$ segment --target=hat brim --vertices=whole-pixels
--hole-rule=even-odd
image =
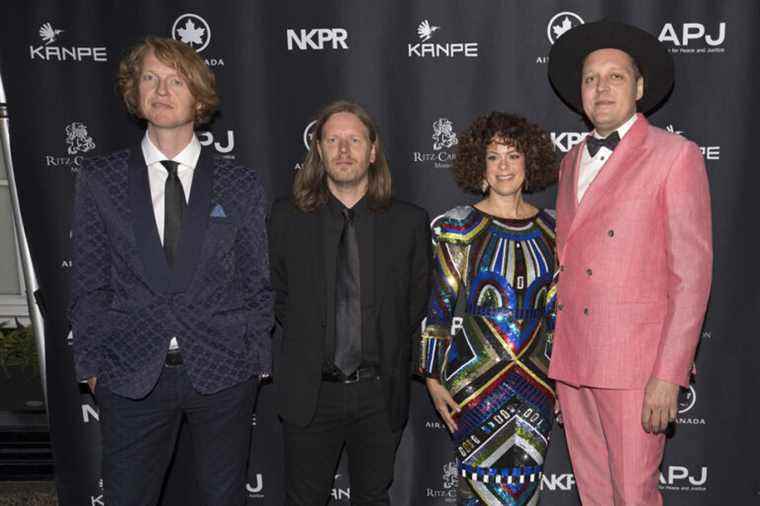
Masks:
[[[669,94],[674,84],[674,70],[673,59],[665,46],[653,35],[634,26],[612,21],[604,20],[577,26],[561,36],[554,44],[549,55],[548,75],[551,83],[559,97],[570,107],[579,113],[583,114],[581,95],[581,79],[583,62],[587,55],[599,49],[612,48],[626,52],[634,59],[644,79],[644,92],[642,97],[637,103],[637,111],[644,113],[648,113],[659,105]]]

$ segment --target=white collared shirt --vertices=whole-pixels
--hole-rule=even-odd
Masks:
[[[165,199],[165,184],[168,177],[168,172],[160,162],[171,158],[163,154],[151,141],[147,131],[141,143],[142,152],[147,166],[150,191],[156,225],[162,245],[164,241]],[[179,163],[177,172],[185,194],[186,203],[189,200],[194,171],[201,153],[201,144],[194,134],[189,144],[179,153],[170,159]],[[171,350],[178,349],[179,345],[176,337],[171,337],[169,346]]]
[[[580,162],[577,189],[577,202],[580,203],[588,188],[612,154],[612,151],[603,145],[598,151],[594,157],[591,157],[587,147],[582,150],[582,157]],[[635,114],[616,130],[621,140],[630,129],[638,116]],[[590,134],[597,138],[603,138],[594,131]]]
[[[164,194],[166,181],[168,177],[168,172],[160,162],[171,158],[163,154],[151,141],[147,131],[141,143],[142,152],[147,166],[151,198],[158,234],[163,245],[164,237],[165,201]],[[194,134],[192,140],[181,152],[170,159],[179,163],[177,172],[185,194],[186,203],[189,199],[194,171],[201,152],[201,144]]]

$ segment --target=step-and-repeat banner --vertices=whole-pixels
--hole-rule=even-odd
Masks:
[[[760,355],[756,323],[760,309],[757,269],[757,194],[760,187],[756,159],[760,71],[754,64],[760,56],[760,11],[755,0],[628,1],[418,0],[324,0],[317,2],[294,0],[162,1],[6,0],[0,16],[0,56],[11,116],[11,138],[22,211],[46,309],[47,369],[50,421],[57,465],[59,495],[62,506],[103,504],[99,471],[98,405],[74,380],[67,317],[71,210],[74,180],[83,158],[136,144],[144,132],[127,116],[113,88],[118,61],[129,46],[147,34],[173,37],[194,47],[216,74],[222,100],[221,115],[198,137],[206,147],[258,170],[272,197],[285,194],[305,153],[311,117],[324,103],[343,97],[359,101],[377,118],[386,144],[397,197],[421,204],[433,216],[472,199],[456,189],[450,171],[459,134],[477,114],[497,109],[519,113],[547,128],[560,155],[580,140],[589,127],[556,98],[546,78],[548,54],[553,43],[574,25],[608,17],[637,25],[657,35],[675,59],[676,85],[669,102],[649,118],[654,124],[694,140],[702,148],[711,181],[715,241],[714,288],[698,354],[696,382],[682,394],[677,424],[661,469],[660,486],[669,505],[757,504],[758,500],[758,382],[755,359]],[[411,416],[397,457],[394,504],[419,506],[455,503],[455,455],[446,430],[432,408],[422,384],[414,382]],[[249,505],[282,503],[282,447],[271,387],[263,386],[256,410],[247,494]],[[543,483],[545,505],[575,505],[579,503],[561,427],[555,429]],[[162,504],[194,505],[191,444],[184,432],[168,479]],[[347,505],[351,499],[346,461],[336,468],[333,502]],[[532,197],[539,206],[553,207],[554,189]]]

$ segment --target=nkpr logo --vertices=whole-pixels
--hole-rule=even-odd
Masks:
[[[108,62],[107,48],[102,46],[90,46],[59,44],[59,39],[63,37],[65,30],[58,27],[49,22],[45,22],[40,27],[38,31],[41,45],[29,45],[30,56],[30,60],[59,61],[88,62]]]
[[[583,141],[588,132],[551,132],[550,135],[552,141],[555,147],[565,154],[567,152],[577,144]]]
[[[541,486],[541,490],[558,491],[572,491],[576,484],[574,474],[570,473],[565,473],[563,474],[553,474],[549,475],[545,474],[542,477]]]
[[[96,145],[92,137],[89,133],[87,127],[84,123],[75,121],[64,127],[66,148],[66,155],[44,155],[45,166],[54,167],[62,166],[69,167],[72,172],[77,173],[81,164],[83,155],[95,149]]]
[[[287,47],[289,51],[298,50],[304,51],[313,50],[323,50],[327,49],[338,50],[348,50],[348,33],[346,29],[342,28],[315,28],[313,29],[287,29],[286,34]]]
[[[185,13],[176,18],[171,27],[171,35],[174,39],[186,44],[199,53],[205,50],[209,45],[211,41],[211,28],[208,22],[202,16],[192,13]],[[216,57],[207,57],[203,59],[209,67],[224,66],[224,62],[222,58]]]
[[[422,162],[432,162],[435,168],[450,168],[455,158],[455,154],[451,148],[458,144],[458,139],[452,122],[446,118],[440,118],[432,124],[433,133],[432,136],[432,152],[414,152],[412,161],[417,163]]]
[[[554,15],[550,20],[547,26],[547,36],[551,44],[553,44],[565,33],[571,29],[584,23],[584,21],[577,13],[566,11]]]
[[[659,34],[658,39],[662,42],[673,44],[673,47],[669,49],[671,53],[691,54],[710,53],[724,53],[725,49],[723,45],[726,39],[726,22],[719,22],[716,27],[712,26],[706,26],[702,23],[688,22],[680,25],[669,23],[665,24]]]
[[[707,490],[708,472],[708,467],[704,466],[697,469],[691,469],[685,466],[668,466],[662,469],[659,482],[661,490],[703,492]]]
[[[436,36],[441,27],[432,25],[427,19],[421,21],[417,28],[417,34],[420,42],[408,44],[408,57],[429,58],[449,57],[447,58],[461,57],[474,58],[478,57],[479,46],[477,42],[428,42]]]

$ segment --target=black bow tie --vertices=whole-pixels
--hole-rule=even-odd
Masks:
[[[595,156],[601,147],[607,147],[612,152],[620,141],[619,133],[615,131],[602,140],[591,135],[588,136],[586,146],[591,157]]]

